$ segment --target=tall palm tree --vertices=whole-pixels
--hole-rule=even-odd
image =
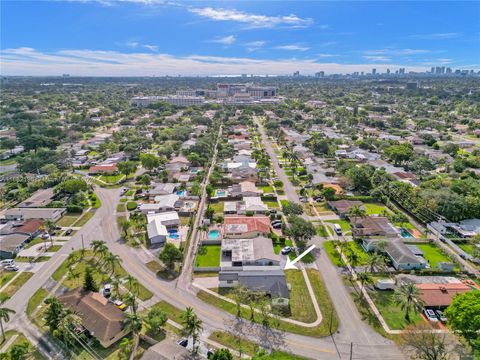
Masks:
[[[373,279],[369,273],[363,272],[359,272],[361,273],[357,273],[357,278],[358,280],[361,284],[364,289],[365,287],[365,286],[373,283]]]
[[[138,282],[135,277],[131,276],[133,275],[128,274],[127,277],[128,287],[131,292],[133,292],[133,291],[134,286],[137,290],[138,292]]]
[[[358,253],[357,253],[354,251],[349,251],[347,254],[347,258],[349,262],[352,267],[356,267],[358,264],[360,259]]]
[[[385,269],[386,265],[384,257],[378,253],[375,252],[368,257],[367,262],[367,269],[371,272],[376,272]]]
[[[118,298],[120,293],[120,283],[117,279],[113,279],[111,282],[112,288],[114,295],[115,298]]]
[[[405,312],[405,319],[410,323],[410,313],[412,310],[416,312],[420,312],[424,304],[420,297],[420,292],[418,288],[412,283],[407,283],[402,285],[397,289],[395,291],[394,297],[396,304],[400,306]]]
[[[102,240],[93,240],[91,243],[91,247],[94,253],[93,255],[96,256],[96,254],[100,252],[101,249],[106,246],[106,242]]]
[[[125,304],[127,304],[129,306],[132,313],[135,314],[137,313],[137,309],[138,305],[136,300],[136,296],[134,294],[130,293],[128,293],[125,298]]]
[[[181,314],[182,318],[183,329],[186,335],[192,337],[193,345],[193,351],[195,354],[198,350],[196,344],[199,333],[202,329],[202,322],[196,315],[191,307],[187,307],[185,311]]]
[[[110,252],[109,252],[105,255],[104,259],[105,263],[110,267],[111,271],[110,277],[111,276],[113,276],[115,272],[116,265],[120,263],[121,261],[120,257],[117,255],[115,255]]]
[[[3,321],[7,322],[10,320],[10,316],[11,314],[15,314],[15,311],[11,309],[4,307],[0,307],[0,325],[3,341],[2,341],[3,343],[6,339],[4,331],[3,322]],[[0,304],[0,305],[4,303],[4,301],[3,300]]]
[[[354,219],[354,226],[356,229],[357,219],[359,218],[363,218],[367,216],[367,214],[365,210],[358,205],[356,205],[349,209],[348,214],[349,219]]]

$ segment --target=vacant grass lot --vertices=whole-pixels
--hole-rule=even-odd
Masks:
[[[216,214],[223,214],[224,208],[224,203],[220,201],[215,203],[210,203],[209,206],[212,210],[213,209]]]
[[[370,294],[380,312],[388,325],[392,329],[402,329],[410,324],[405,320],[405,312],[395,303],[394,298],[394,291],[371,291]],[[415,313],[411,312],[410,317],[412,323],[423,321],[420,315]]]
[[[452,262],[452,260],[441,251],[438,247],[433,244],[417,243],[419,244],[416,244],[420,250],[422,250],[424,254],[424,258],[426,259],[429,264],[431,268],[437,268],[437,264],[440,262]]]
[[[73,214],[68,214],[64,215],[61,219],[57,221],[56,225],[60,226],[65,227],[71,226],[79,217],[82,214],[75,214],[71,213]]]
[[[351,226],[348,220],[343,220],[344,219],[340,220],[327,220],[326,222],[334,224],[339,224],[341,228],[344,233],[348,231],[351,231]]]
[[[388,209],[388,208],[381,204],[375,203],[365,203],[364,205],[367,215],[377,215],[381,213],[383,212],[381,211],[386,211],[390,212]]]
[[[278,255],[283,247],[287,246],[291,246],[293,245],[291,240],[286,238],[285,243],[277,242],[273,242],[274,252]]]
[[[369,257],[368,253],[362,248],[360,244],[359,244],[354,241],[349,241],[347,244],[347,248],[346,252],[350,251],[356,253],[358,258],[358,265],[366,265]],[[346,256],[349,254],[345,254]]]
[[[97,178],[100,180],[106,183],[110,184],[114,184],[118,182],[124,178],[126,176],[122,174],[118,174],[116,175],[101,175]]]
[[[195,262],[195,266],[200,267],[213,267],[220,266],[220,261],[221,245],[204,245],[199,248]]]
[[[290,296],[290,304],[291,318],[307,323],[315,322],[316,318],[316,315],[302,272],[298,270],[286,270],[285,274],[287,282],[291,285]]]
[[[95,213],[91,210],[83,214],[83,216],[73,225],[76,227],[80,227],[86,224],[94,214]]]

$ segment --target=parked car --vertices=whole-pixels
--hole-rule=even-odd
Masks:
[[[307,188],[311,188],[314,186],[310,183],[308,183],[304,185],[304,188],[309,189]]]
[[[72,234],[73,230],[70,228],[66,230],[65,235],[70,236],[68,235]]]
[[[284,256],[285,255],[289,254],[293,249],[291,247],[287,246],[283,248],[282,247],[281,252]]]
[[[321,196],[316,196],[312,198],[314,199],[313,200],[316,202],[321,202],[325,199]]]
[[[274,220],[270,223],[273,225],[277,223],[280,223],[281,225],[282,221],[283,220],[277,219],[275,220]]]
[[[179,345],[186,348],[188,345],[188,339],[184,338],[180,339],[179,339],[175,342]]]
[[[124,302],[120,300],[116,300],[113,302],[116,307],[121,310],[124,311],[126,310],[127,306]]]
[[[435,312],[437,317],[440,321],[441,323],[445,324],[447,321],[447,319],[441,310],[436,310]]]
[[[334,230],[337,235],[342,235],[342,230],[340,225],[338,224],[333,224],[333,226]]]
[[[14,260],[15,259],[6,259],[1,261],[0,260],[0,264],[5,265],[3,266],[13,265],[15,263]]]
[[[62,228],[62,227],[57,225],[56,227],[55,225],[55,230],[61,230]]]
[[[12,265],[8,265],[4,268],[8,271],[15,272],[19,270],[18,266],[14,264],[10,264]]]
[[[304,196],[303,196],[299,198],[299,201],[303,203],[307,202],[308,201],[306,197]]]
[[[277,229],[281,229],[282,227],[282,223],[276,223],[272,225],[272,228]]]
[[[207,359],[211,359],[209,358],[214,355],[215,351],[214,349],[208,349],[207,354]]]
[[[109,297],[111,296],[112,286],[111,284],[105,284],[104,288],[103,289],[103,295],[108,298]]]
[[[275,209],[270,209],[269,212],[271,214],[276,214],[277,212],[277,210]]]
[[[427,318],[429,321],[433,322],[437,322],[438,320],[436,316],[434,311],[430,309],[424,309],[424,314]]]
[[[41,238],[44,239],[49,239],[50,238],[50,234],[49,233],[46,233],[42,234]]]

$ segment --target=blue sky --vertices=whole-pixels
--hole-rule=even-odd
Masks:
[[[258,74],[287,74],[297,70],[306,75],[322,70],[328,73],[346,73],[356,71],[369,71],[374,67],[383,72],[387,68],[394,70],[401,66],[409,70],[420,71],[436,65],[473,69],[480,69],[480,2],[414,1],[403,2],[385,1],[308,1],[267,1],[177,2],[165,0],[96,0],[68,1],[1,1],[1,71],[3,75],[57,75],[61,73],[76,75],[208,75],[249,73]]]

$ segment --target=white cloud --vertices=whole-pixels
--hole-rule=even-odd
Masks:
[[[391,58],[387,57],[388,56],[378,55],[367,55],[363,56],[364,59],[375,62],[387,62],[391,61]]]
[[[249,25],[250,27],[259,28],[272,28],[277,26],[296,27],[305,27],[310,25],[313,23],[313,19],[309,18],[301,18],[293,14],[282,16],[272,16],[256,14],[241,11],[234,9],[229,9],[207,7],[203,8],[190,8],[189,11],[200,16],[216,21],[229,21],[241,23]]]
[[[125,46],[134,49],[132,48],[136,48],[140,45],[139,42],[133,41],[128,41],[124,43]]]
[[[310,49],[309,47],[298,44],[286,44],[288,45],[284,45],[276,46],[275,49],[291,51],[306,51]]]
[[[430,53],[432,51],[425,49],[401,49],[385,48],[387,49],[367,50],[363,52],[366,55],[386,55],[384,54],[393,55],[414,55]]]
[[[319,46],[325,47],[335,45],[338,43],[335,41],[327,41],[329,42],[324,42],[319,44]]]
[[[328,58],[341,56],[339,54],[335,54],[323,53],[319,53],[321,54],[317,54],[316,56],[322,58]]]
[[[157,45],[144,44],[143,47],[151,51],[157,52],[159,48]]]
[[[430,40],[440,40],[451,39],[456,38],[460,36],[460,33],[454,32],[450,32],[446,33],[440,33],[420,34],[414,34],[409,36],[412,38]]]
[[[266,43],[266,41],[262,41],[261,40],[257,41],[254,41],[245,43],[244,46],[246,46],[247,51],[252,52],[256,51],[262,48]]]
[[[309,74],[322,70],[328,73],[350,73],[356,71],[370,71],[371,63],[353,64],[322,63],[311,59],[302,60],[290,59],[254,59],[248,58],[194,55],[179,57],[167,54],[137,52],[133,53],[125,53],[114,51],[80,50],[64,50],[46,53],[25,47],[26,48],[5,49],[1,51],[0,64],[2,71],[2,75],[30,75],[34,76],[53,75],[68,73],[74,76],[150,76],[179,75],[189,76],[228,75],[245,73],[260,75],[290,74],[297,70],[302,68],[302,73]],[[401,67],[401,65],[379,63],[375,65],[378,71],[384,71],[388,68]],[[408,70],[417,71],[425,71],[427,67],[408,66]]]
[[[211,41],[212,42],[222,44],[227,46],[231,45],[236,42],[236,37],[233,35],[228,35],[230,36],[220,37],[222,38],[217,38]]]

